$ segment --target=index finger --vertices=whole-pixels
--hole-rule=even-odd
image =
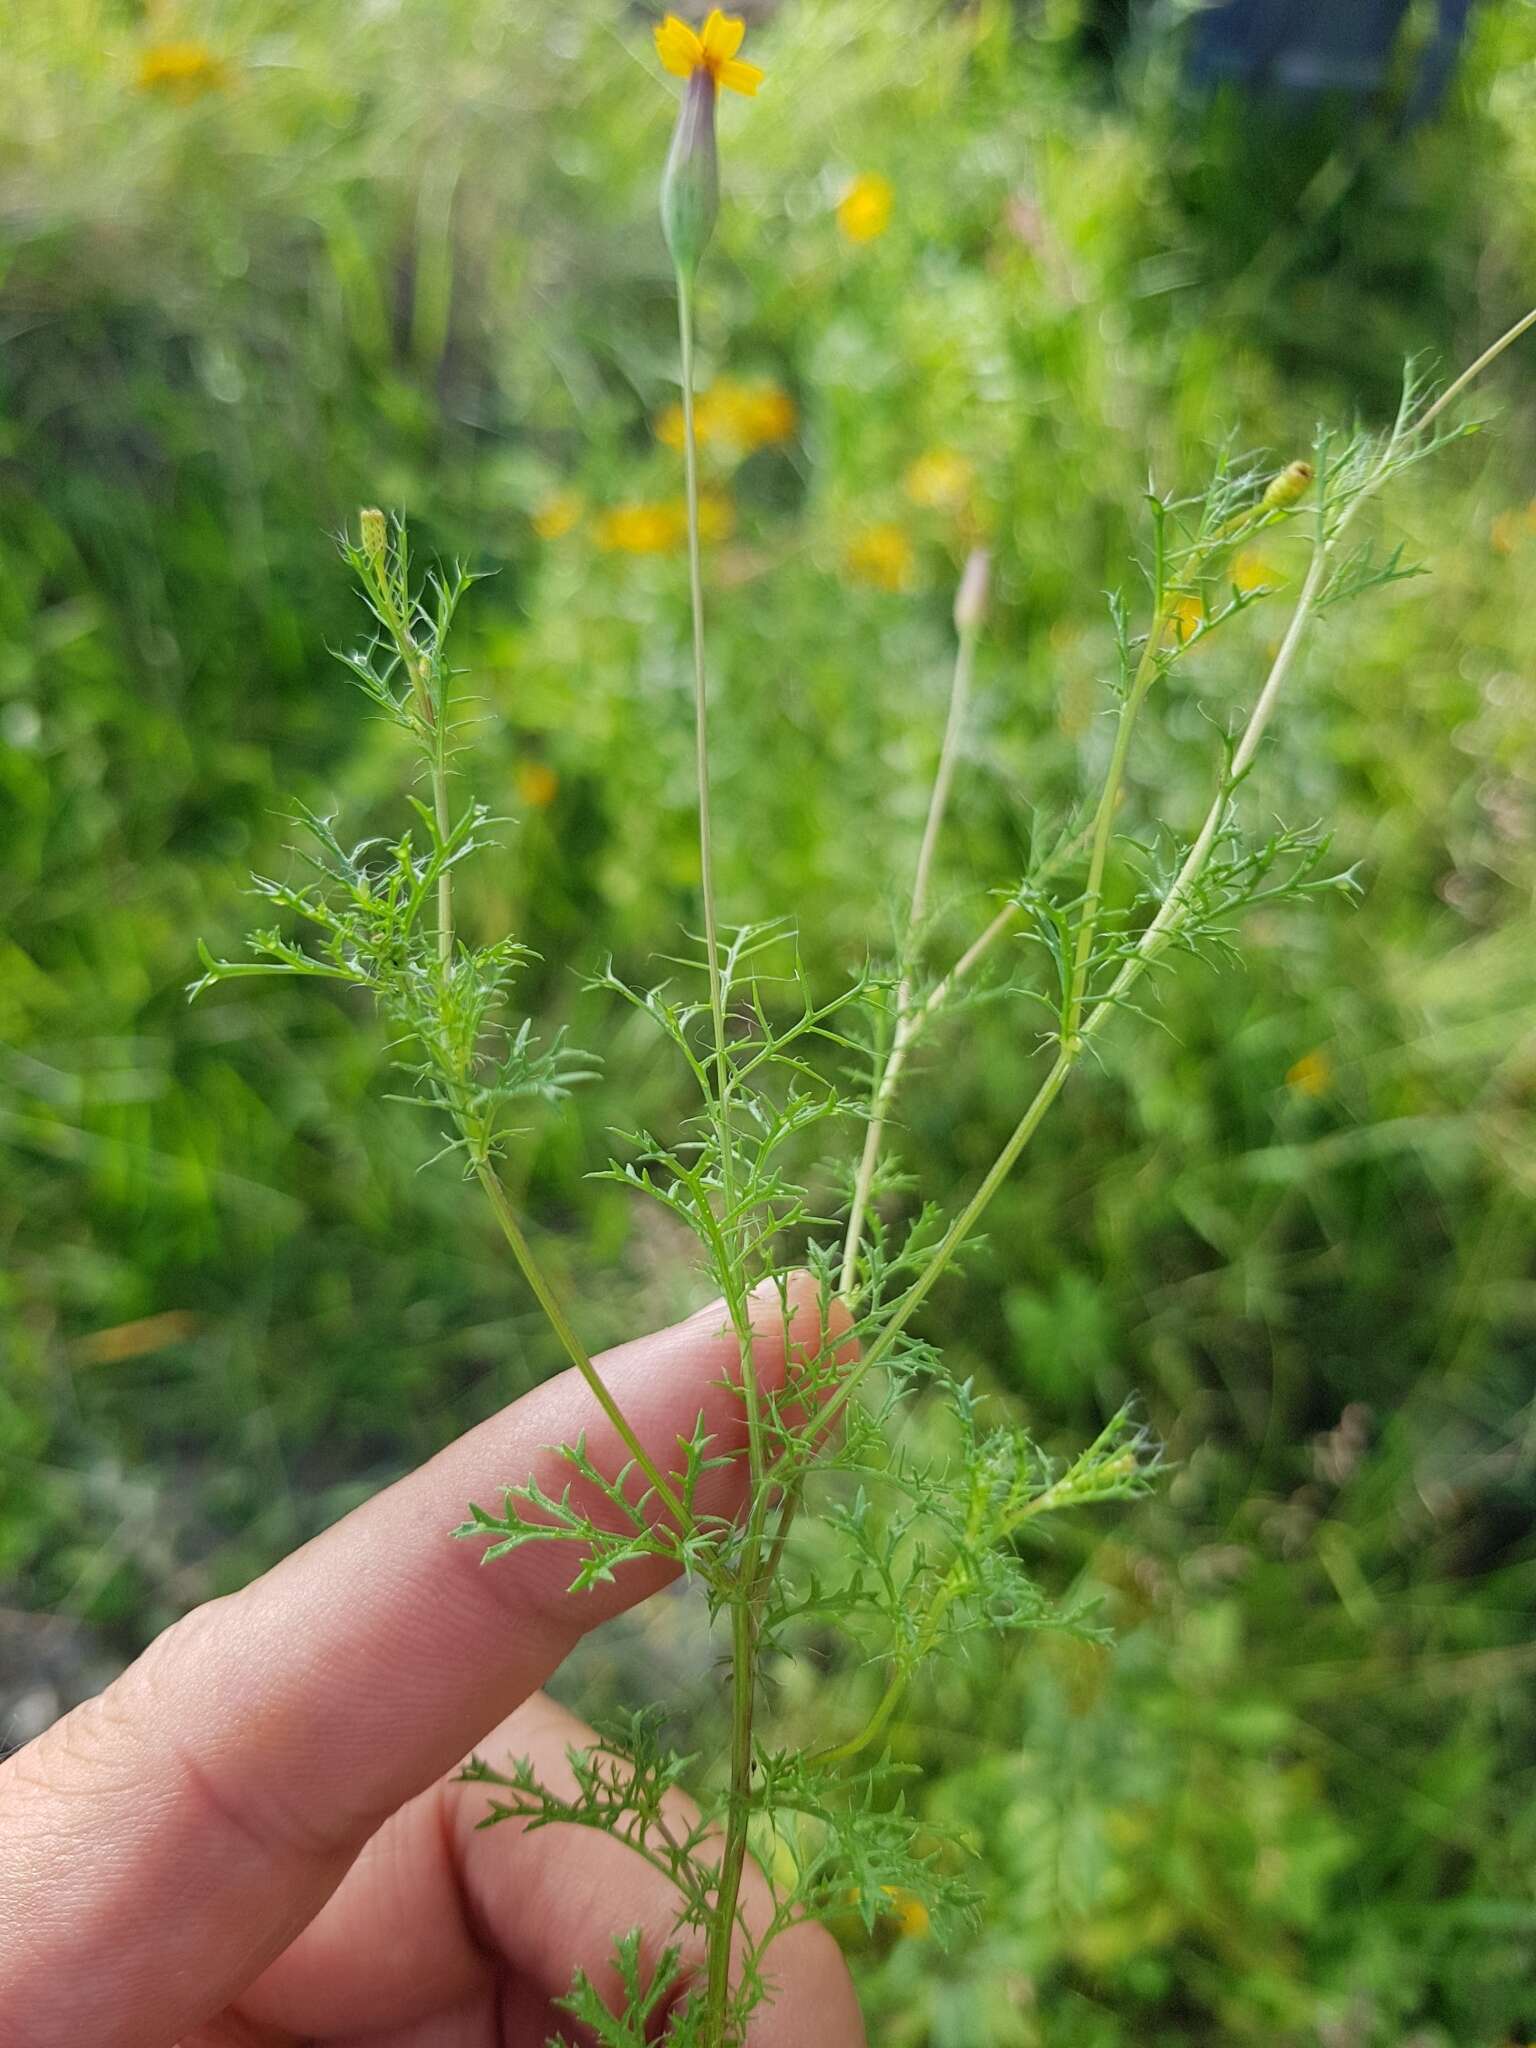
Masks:
[[[486,1572],[474,1548],[447,1540],[470,1498],[534,1475],[559,1492],[569,1471],[548,1448],[584,1435],[595,1466],[616,1477],[627,1455],[574,1371],[534,1390],[240,1592],[195,1611],[157,1640],[123,1677],[0,1767],[0,1987],[0,2048],[162,2047],[225,2006],[306,1925],[384,1818],[438,1776],[552,1673],[581,1633],[658,1588],[672,1574],[664,1560],[641,1561],[587,1594],[569,1595],[572,1557],[564,1544],[529,1544]],[[605,1355],[600,1370],[650,1455],[666,1470],[701,1414],[717,1450],[740,1451],[744,1433],[741,1398],[728,1384],[736,1354],[717,1309]],[[791,1289],[788,1332],[777,1294],[754,1298],[757,1370],[765,1384],[783,1379],[785,1352],[816,1352],[824,1341],[817,1292],[807,1276]],[[727,1516],[740,1504],[743,1475],[736,1460],[705,1476],[700,1507]]]

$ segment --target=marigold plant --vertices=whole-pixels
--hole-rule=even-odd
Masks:
[[[655,35],[662,66],[686,84],[662,191],[662,223],[676,271],[680,392],[659,438],[682,454],[682,498],[621,504],[598,516],[599,545],[636,554],[686,547],[698,833],[698,935],[657,935],[674,964],[658,985],[638,988],[591,962],[592,981],[669,1047],[694,1097],[677,1129],[627,1131],[604,1172],[687,1231],[736,1352],[749,1487],[738,1518],[712,1515],[701,1483],[722,1454],[701,1423],[658,1462],[601,1377],[570,1305],[546,1277],[505,1170],[526,1118],[555,1109],[595,1063],[517,1012],[518,939],[466,930],[455,915],[455,876],[496,839],[496,819],[470,794],[464,690],[449,655],[455,615],[473,580],[461,570],[416,576],[404,521],[369,509],[344,549],[372,621],[369,638],[341,658],[372,707],[395,725],[423,773],[397,838],[349,843],[333,819],[303,813],[307,868],[299,881],[257,878],[271,916],[242,962],[211,959],[196,986],[267,974],[327,979],[367,993],[390,1021],[408,1094],[427,1111],[446,1157],[480,1188],[522,1276],[628,1453],[617,1468],[570,1442],[560,1491],[525,1484],[469,1508],[461,1533],[493,1561],[529,1543],[565,1546],[578,1589],[657,1560],[700,1589],[728,1659],[729,1747],[716,1768],[673,1747],[661,1701],[571,1757],[572,1785],[556,1790],[515,1757],[477,1760],[489,1821],[593,1828],[617,1836],[666,1876],[675,1896],[673,1940],[658,1953],[615,1927],[616,1996],[581,1978],[567,2000],[576,2025],[611,2047],[740,2045],[775,1984],[775,1943],[800,1921],[894,1923],[910,1939],[939,1939],[967,1908],[964,1857],[914,1828],[885,1741],[916,1671],[980,1631],[1099,1638],[1093,1611],[1042,1586],[1029,1547],[1049,1523],[1143,1493],[1159,1456],[1131,1415],[1118,1413],[1074,1459],[1051,1462],[1018,1426],[993,1420],[923,1336],[923,1304],[959,1260],[1064,1088],[1090,1084],[1096,1044],[1155,1008],[1160,979],[1190,955],[1230,960],[1245,912],[1347,899],[1354,885],[1314,826],[1253,825],[1243,787],[1312,631],[1339,607],[1413,571],[1368,535],[1367,508],[1394,478],[1451,439],[1450,408],[1476,374],[1536,319],[1529,314],[1437,398],[1412,374],[1385,433],[1321,431],[1305,461],[1220,461],[1200,492],[1147,497],[1142,602],[1111,598],[1116,654],[1102,779],[1032,843],[1024,872],[996,877],[992,910],[956,958],[937,954],[934,915],[950,800],[973,714],[994,570],[989,552],[973,548],[958,574],[949,708],[895,941],[873,901],[868,962],[844,986],[813,985],[790,918],[735,923],[715,897],[710,742],[716,703],[707,651],[699,445],[754,388],[716,382],[708,411],[694,387],[693,291],[718,208],[717,101],[722,88],[753,96],[764,74],[742,58],[743,24],[714,11],[699,30],[670,15]],[[937,1042],[964,1056],[956,1021],[980,994],[1012,1002],[1036,1049],[1033,1091],[957,1213],[943,1214],[901,1172],[899,1134],[919,1052]],[[1228,731],[1213,733],[1209,803],[1195,832],[1130,843],[1119,822],[1139,728],[1186,657],[1244,613],[1284,598],[1271,661]],[[817,1747],[792,1747],[775,1734],[773,1682],[833,1638],[883,1674],[862,1716],[831,1707]],[[782,1385],[760,1380],[753,1338],[765,1301],[784,1315],[809,1285],[818,1311]],[[912,542],[893,526],[846,537],[845,571],[894,594],[913,578]],[[908,471],[904,489],[920,508],[951,510],[970,496],[969,461],[939,449]],[[781,439],[795,424],[787,398],[759,393],[731,430],[740,442]],[[889,219],[890,193],[865,180],[839,210],[845,235],[866,240]],[[515,776],[521,803],[543,809],[560,790],[554,770],[532,759]],[[584,508],[560,494],[533,515],[549,539],[571,531]],[[1306,564],[1283,594],[1266,550],[1288,533]],[[748,1920],[741,1894],[749,1856],[761,1864],[770,1908]],[[915,1402],[945,1416],[924,1452],[903,1428]],[[1299,1094],[1326,1086],[1325,1062],[1313,1054],[1286,1077]]]

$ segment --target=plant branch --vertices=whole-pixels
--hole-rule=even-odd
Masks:
[[[494,1167],[487,1159],[474,1159],[474,1170],[521,1272],[566,1352],[657,1497],[686,1536],[694,1526],[685,1504],[644,1447],[577,1335],[538,1264]]]
[[[925,921],[935,852],[947,807],[971,692],[981,619],[978,605],[959,624],[947,718],[916,865],[901,956],[903,964],[896,991],[896,1015],[888,1054],[876,1083],[844,1241],[839,1292],[848,1298],[854,1290],[863,1231],[889,1114],[912,1045],[932,1005],[913,1006],[913,968]]]

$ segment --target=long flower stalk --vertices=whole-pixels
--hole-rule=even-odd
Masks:
[[[900,957],[891,1040],[877,1076],[844,1239],[839,1288],[845,1299],[853,1297],[865,1222],[890,1111],[924,1010],[914,1000],[915,958],[925,926],[934,860],[946,812],[971,697],[977,646],[984,617],[987,559],[983,550],[975,550],[966,566],[956,610],[957,637],[946,722],[916,863]]]

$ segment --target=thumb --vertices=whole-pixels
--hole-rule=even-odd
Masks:
[[[586,1594],[567,1592],[575,1555],[565,1543],[532,1543],[485,1571],[473,1546],[449,1540],[469,1501],[534,1477],[558,1492],[561,1462],[548,1448],[584,1436],[595,1467],[616,1478],[628,1456],[579,1375],[569,1371],[492,1418],[240,1592],[196,1610],[166,1633],[115,1683],[0,1767],[0,1985],[0,2047],[54,2048],[88,2039],[99,2048],[160,2048],[220,2009],[291,1941],[333,1890],[366,1840],[390,1813],[445,1771],[548,1677],[583,1632],[658,1588],[672,1574],[664,1560],[644,1560]],[[699,1419],[729,1461],[700,1484],[701,1510],[731,1516],[744,1493],[742,1400],[731,1384],[737,1349],[718,1308],[604,1355],[598,1369],[650,1455],[666,1472]],[[757,1373],[765,1385],[783,1380],[786,1355],[819,1351],[824,1340],[814,1282],[801,1275],[782,1306],[777,1292],[753,1297]]]

